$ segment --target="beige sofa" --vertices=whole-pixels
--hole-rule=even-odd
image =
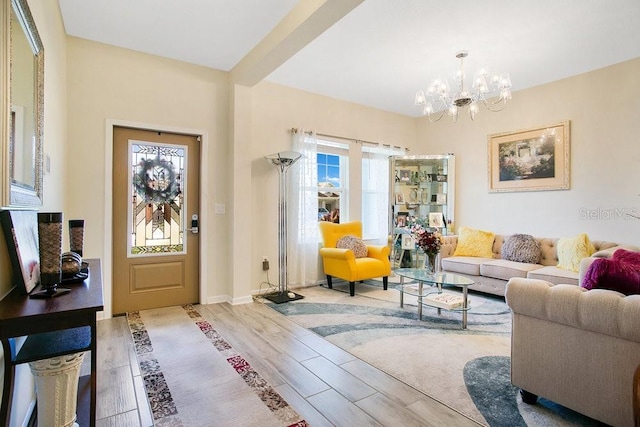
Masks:
[[[634,372],[640,363],[640,295],[625,296],[615,291],[597,289],[589,291],[577,286],[561,284],[555,286],[547,281],[519,278],[511,278],[506,287],[506,300],[513,313],[513,323],[511,353],[511,379],[513,384],[522,389],[523,400],[532,404],[540,396],[613,426],[634,426],[632,398]]]
[[[475,280],[475,284],[468,287],[471,289],[504,297],[507,281],[513,277],[537,279],[543,280],[556,284],[562,283],[578,285],[580,273],[562,269],[557,267],[558,261],[556,246],[558,238],[536,238],[541,247],[542,256],[540,264],[532,264],[510,261],[501,259],[501,252],[502,246],[508,235],[496,235],[493,244],[493,258],[467,257],[453,256],[458,240],[457,236],[444,236],[444,241],[440,251],[440,261],[442,270],[455,273],[460,273]],[[617,246],[617,243],[602,241],[591,241],[597,252]]]

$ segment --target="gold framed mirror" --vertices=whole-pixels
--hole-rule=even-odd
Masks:
[[[0,71],[0,81],[2,88],[0,111],[1,115],[0,124],[2,132],[0,143],[2,150],[2,207],[36,207],[42,204],[43,111],[44,107],[43,87],[44,81],[44,49],[26,0],[0,0],[2,8],[0,14],[2,25],[0,52],[2,67]]]

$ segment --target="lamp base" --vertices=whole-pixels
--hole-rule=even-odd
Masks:
[[[278,292],[266,295],[263,297],[277,304],[285,303],[296,300],[302,299],[305,297],[290,291],[283,292]]]
[[[55,286],[52,287],[44,288],[44,290],[36,292],[31,293],[28,297],[35,299],[42,299],[51,298],[63,295],[72,291],[68,288],[62,288]]]

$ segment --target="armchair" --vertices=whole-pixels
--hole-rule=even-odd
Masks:
[[[350,286],[350,295],[355,296],[355,282],[378,277],[383,277],[383,289],[388,290],[388,277],[391,272],[389,257],[389,246],[379,246],[367,245],[367,253],[365,257],[357,258],[351,249],[336,248],[338,240],[344,236],[350,235],[360,238],[362,237],[362,223],[357,221],[339,224],[325,221],[321,221],[319,225],[323,241],[323,246],[319,251],[323,261],[324,272],[327,277],[328,288],[332,289],[332,276],[348,281]]]

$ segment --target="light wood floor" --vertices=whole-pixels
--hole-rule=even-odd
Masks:
[[[362,361],[258,302],[249,304],[234,306],[225,303],[195,306],[200,312],[229,343],[243,356],[311,426],[478,426],[475,422]],[[98,376],[97,427],[153,426],[153,422],[138,368],[132,340],[124,316],[98,321]]]

